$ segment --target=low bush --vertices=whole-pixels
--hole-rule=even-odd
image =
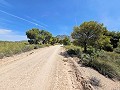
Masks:
[[[43,47],[48,47],[52,45],[49,44],[45,44],[47,45],[43,45]]]
[[[5,51],[4,55],[7,57],[13,56],[13,51],[11,50],[7,50],[9,51]]]
[[[95,77],[91,77],[89,82],[90,82],[91,85],[100,87],[101,85],[101,84],[100,80]]]
[[[1,60],[4,56],[4,54],[2,53],[0,53],[0,58]]]
[[[86,65],[90,67],[91,67],[98,71],[100,73],[104,75],[105,76],[110,77],[108,78],[113,78],[120,79],[120,77],[114,68],[109,64],[105,62],[101,62],[97,60],[93,60]]]
[[[86,66],[91,67],[98,71],[99,73],[103,74],[103,75],[108,77],[111,78],[120,80],[120,55],[116,54],[109,53],[101,51],[103,52],[98,55],[100,56],[95,57],[97,56],[91,56],[88,54],[89,55],[84,55],[84,57],[82,59],[82,64]]]
[[[112,52],[113,50],[113,46],[110,44],[105,45],[103,48],[105,51],[109,51]]]
[[[25,52],[29,51],[34,49],[34,46],[32,45],[26,45],[23,49],[22,47],[22,51]]]
[[[36,46],[35,44],[34,49],[36,49],[40,48],[37,44]]]
[[[120,54],[120,48],[119,47],[114,50],[114,51],[119,54]]]
[[[4,41],[0,41],[0,59],[2,59],[4,57],[9,57],[15,54],[19,54],[23,52],[26,52],[31,50],[40,48],[45,47],[50,45],[38,45],[40,44],[36,45],[32,44],[31,46],[28,42],[12,42]]]
[[[74,56],[81,57],[82,52],[81,47],[76,47],[72,45],[70,46],[65,46],[66,49],[68,54],[71,56]]]
[[[63,40],[63,45],[70,45],[71,43],[69,38],[67,37],[66,36]]]
[[[77,48],[79,47],[72,46],[68,46],[66,47],[67,49],[67,53],[70,55],[75,55],[79,57],[80,58],[80,62],[85,66],[91,67],[96,70],[100,73],[104,75],[105,76],[110,77],[108,78],[120,80],[120,54],[118,54],[114,52],[108,52],[101,50],[103,51],[95,51],[94,48],[91,48],[87,50],[90,52],[84,53],[80,51],[82,50]]]

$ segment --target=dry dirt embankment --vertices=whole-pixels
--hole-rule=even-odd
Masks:
[[[90,70],[86,70],[85,71],[78,66],[78,65],[73,59],[69,58],[65,58],[62,53],[64,52],[64,49],[59,45],[55,45],[57,46],[52,46],[24,53],[16,56],[3,59],[0,60],[0,90],[83,90],[84,86],[83,88],[85,82],[84,82],[87,76],[89,76],[92,74],[86,74],[90,72]],[[89,85],[86,85],[91,88],[93,87]],[[112,83],[110,85],[112,84],[117,85],[113,83]],[[111,82],[113,81],[108,80]],[[87,75],[84,75],[85,74]]]

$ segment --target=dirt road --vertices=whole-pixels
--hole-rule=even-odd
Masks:
[[[58,46],[54,46],[43,48],[33,52],[27,53],[25,57],[25,54],[23,58],[23,56],[19,56],[19,59],[16,55],[14,58],[10,58],[13,60],[2,60],[2,63],[0,63],[0,90],[73,90],[71,84],[71,83],[69,80],[69,76],[67,76],[67,72],[65,68],[65,66],[62,61],[63,57],[60,55],[61,49],[60,45],[56,45]]]
[[[83,88],[85,88],[84,90],[107,90],[107,88],[113,85],[114,86],[116,86],[116,84],[114,84],[114,82],[106,78],[94,70],[92,70],[89,68],[80,67],[73,59],[74,58],[68,59],[70,58],[65,58],[63,55],[64,49],[59,45],[55,45],[57,46],[52,46],[35,50],[18,55],[11,57],[5,58],[0,60],[0,90],[83,90]],[[104,83],[102,88],[97,88],[95,89],[90,85],[86,83],[85,78],[92,77],[90,76],[95,76],[101,79]],[[119,88],[115,88],[114,90],[120,90]],[[114,89],[109,88],[111,89],[108,90],[112,90]],[[119,83],[118,86],[120,85]]]

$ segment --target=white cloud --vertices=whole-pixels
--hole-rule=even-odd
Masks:
[[[27,40],[27,37],[24,35],[19,35],[17,34],[11,30],[5,29],[0,29],[0,41],[16,41]]]
[[[13,30],[1,29],[0,30],[0,35],[3,34],[10,34],[12,31]]]
[[[0,35],[0,41],[18,41],[27,40],[27,37],[23,35]]]

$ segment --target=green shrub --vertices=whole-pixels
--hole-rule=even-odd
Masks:
[[[113,46],[110,44],[105,45],[103,48],[105,51],[109,51],[112,52],[113,50]]]
[[[74,49],[70,49],[66,51],[68,52],[67,53],[70,55],[77,55],[77,54]]]
[[[115,52],[120,54],[120,48],[119,47],[114,50]]]
[[[45,47],[49,47],[50,45],[49,44],[45,44],[41,45],[37,44],[39,45],[34,45],[34,49],[37,49]]]
[[[34,49],[36,49],[40,48],[37,44],[36,46],[35,44]]]
[[[87,52],[86,53],[91,55],[96,53],[95,47],[94,49],[92,46],[89,46]]]
[[[63,40],[63,45],[70,45],[71,43],[69,38],[67,37],[66,36]]]
[[[71,56],[75,55],[76,56],[79,58],[80,58],[80,63],[82,63],[82,65],[86,66],[91,67],[96,70],[100,73],[107,77],[120,80],[120,54],[118,54],[114,52],[107,52],[103,50],[99,51],[101,50],[97,50],[97,52],[94,48],[90,47],[88,48],[88,52],[86,53],[80,52],[82,51],[80,47],[74,46],[67,46],[65,47],[66,49],[68,54]]]
[[[34,49],[34,46],[32,45],[28,45],[26,46],[21,50],[24,52],[26,52]]]
[[[1,41],[0,44],[1,48],[0,46],[0,53],[2,53],[2,57],[1,55],[2,58],[4,54],[5,57],[9,57],[15,54],[19,54],[23,52],[24,50],[22,49],[24,49],[26,45],[25,42],[11,42],[5,41]]]
[[[83,54],[82,57],[82,64],[86,66],[91,67],[98,71],[99,73],[103,74],[103,75],[108,77],[111,78],[115,78],[119,80],[120,80],[120,56],[116,55],[117,54],[107,53],[102,51],[102,53],[100,53],[98,57],[92,56],[91,56],[88,54]]]
[[[5,55],[5,57],[9,57],[15,54],[19,54],[23,52],[26,52],[31,50],[40,48],[45,47],[50,45],[38,45],[40,44],[34,45],[35,44],[30,45],[29,43],[24,41],[25,42],[14,42],[4,41],[0,41],[0,59],[2,59]]]
[[[9,51],[5,51],[4,54],[6,57],[9,57],[13,55],[13,54],[12,50],[7,50]]]
[[[88,54],[82,54],[81,58],[82,62],[83,65],[88,66],[89,64],[92,60],[91,56]]]
[[[0,53],[0,58],[1,60],[4,56],[4,54],[2,53]]]
[[[81,57],[81,54],[82,52],[80,47],[76,47],[71,45],[72,46],[66,46],[65,48],[67,49],[67,53],[71,56],[76,56]]]
[[[113,78],[120,79],[120,77],[114,68],[107,63],[105,62],[101,62],[97,60],[95,60],[94,59],[90,62],[89,63],[87,66],[91,67],[98,71],[100,73],[104,75],[104,76],[108,76],[109,78]]]
[[[47,45],[43,45],[43,47],[49,47],[51,45],[49,44],[45,44]]]

